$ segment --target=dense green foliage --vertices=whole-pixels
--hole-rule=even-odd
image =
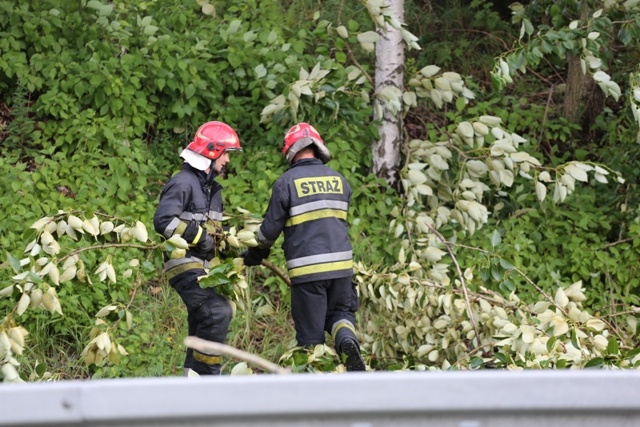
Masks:
[[[455,142],[456,131],[486,115],[501,118],[501,127],[526,139],[519,149],[545,165],[534,173],[556,172],[559,183],[570,160],[609,168],[609,182],[561,182],[576,189],[560,205],[536,196],[539,181],[516,178],[512,186],[484,178],[483,202],[490,208],[485,223],[470,228],[444,220],[439,231],[449,246],[413,224],[421,214],[441,215],[425,192],[397,194],[369,172],[377,124],[370,121],[374,58],[358,45],[357,34],[375,28],[360,3],[341,9],[342,1],[327,1],[320,10],[304,1],[195,1],[169,0],[118,2],[48,0],[20,2],[0,0],[0,174],[0,206],[6,217],[0,224],[0,245],[7,255],[0,271],[0,331],[8,331],[23,379],[181,375],[185,315],[176,294],[162,281],[160,237],[148,230],[162,184],[179,167],[177,155],[200,123],[212,119],[226,121],[238,131],[245,152],[233,153],[224,195],[230,224],[240,229],[264,211],[272,182],[286,167],[279,151],[285,129],[299,119],[316,124],[333,155],[330,165],[342,172],[355,189],[350,223],[363,299],[360,314],[367,360],[374,369],[601,366],[635,365],[640,279],[637,269],[639,224],[637,129],[623,97],[609,98],[589,129],[562,116],[556,78],[566,72],[562,54],[541,62],[535,47],[549,39],[548,26],[535,33],[531,24],[551,17],[559,34],[565,34],[577,11],[568,6],[560,10],[541,2],[515,16],[532,43],[510,51],[521,35],[507,14],[486,1],[432,2],[406,1],[407,26],[417,37],[424,50],[410,52],[405,70],[408,81],[431,64],[459,73],[476,97],[470,102],[445,103],[443,110],[422,98],[405,115],[404,175],[409,177],[410,164],[433,161],[409,141],[448,141],[451,174],[429,182],[444,208],[454,210],[457,193],[448,194],[447,186],[462,180],[469,158],[489,159],[494,153]],[[285,283],[266,268],[244,271],[250,288],[239,291],[230,344],[300,370],[336,370],[339,361],[329,349],[316,350],[313,363],[294,347]],[[507,325],[498,322],[503,310],[513,310],[523,337],[535,325],[546,335],[548,323],[534,316],[546,294],[563,310],[576,309],[566,332],[559,322],[542,342],[549,352],[567,342],[593,350],[591,356],[531,358],[520,344],[502,339]],[[632,90],[624,79],[640,59],[630,23],[618,32],[622,61],[606,58],[607,70],[623,90]],[[487,328],[473,333],[464,309],[472,309]],[[53,260],[75,273],[56,281],[49,265]],[[512,74],[491,74],[497,59],[504,53]],[[76,253],[87,268],[81,281],[78,264],[63,264]],[[71,223],[70,215],[81,219],[75,235],[59,222]],[[107,345],[96,338],[108,335],[107,362],[94,359]],[[123,226],[119,231],[94,232],[105,222]],[[442,247],[442,254],[424,249],[422,238]],[[34,290],[57,297],[42,306]],[[46,228],[63,249],[42,241]],[[56,219],[38,228],[28,228],[45,215]],[[100,266],[107,260],[117,274],[115,281]],[[270,260],[282,266],[283,254],[276,248]],[[524,57],[534,72],[516,76],[513,71],[525,69]],[[470,351],[468,344],[481,337],[485,346]],[[34,265],[32,273],[16,279],[25,265]],[[597,21],[599,31],[612,31],[605,21]],[[0,377],[11,381],[13,373],[3,369]],[[638,18],[638,12],[630,10],[624,19]],[[600,43],[590,53],[607,52]],[[614,182],[618,170],[625,184]],[[473,297],[461,298],[464,289]]]

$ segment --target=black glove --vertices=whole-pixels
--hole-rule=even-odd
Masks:
[[[269,249],[261,249],[256,247],[252,247],[243,253],[244,262],[245,266],[257,266],[261,264],[263,258],[267,257],[269,253]]]
[[[212,252],[213,252],[215,246],[215,242],[212,236],[208,234],[204,234],[206,235],[198,242],[197,246],[198,250],[208,255]]]

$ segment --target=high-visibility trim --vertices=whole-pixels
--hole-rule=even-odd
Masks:
[[[169,224],[167,226],[163,232],[163,234],[166,238],[170,238],[173,234],[176,234],[176,230],[181,223],[180,219],[178,218],[173,218]]]
[[[291,217],[305,213],[322,209],[333,209],[342,210],[347,212],[349,208],[349,204],[347,202],[335,200],[320,200],[318,201],[306,203],[299,205],[290,208],[289,213]]]
[[[211,365],[216,364],[221,364],[223,358],[219,355],[209,355],[196,351],[198,350],[193,350],[193,355],[195,360]]]
[[[223,219],[223,213],[221,212],[213,211],[209,211],[208,214],[208,218],[215,221],[222,221]]]
[[[167,279],[171,279],[175,277],[180,274],[190,270],[199,269],[203,268],[202,264],[194,262],[186,263],[166,271],[166,275]]]
[[[202,227],[198,227],[198,231],[196,235],[192,241],[192,245],[193,243],[194,245],[198,243],[203,234],[203,229]]]
[[[285,226],[286,227],[297,225],[302,223],[319,219],[328,218],[336,218],[341,219],[346,221],[347,217],[347,212],[339,210],[331,209],[324,209],[303,214],[293,217],[286,221]]]
[[[321,273],[333,271],[337,271],[349,269],[353,269],[353,260],[337,262],[330,263],[311,265],[304,267],[295,268],[289,270],[289,277],[293,278],[310,274]]]
[[[274,241],[269,240],[263,235],[261,227],[258,231],[257,237],[257,241],[262,244],[270,247],[276,242]]]
[[[337,322],[332,326],[331,335],[335,342],[337,334],[340,329],[345,328],[349,329],[355,336],[356,334],[355,326],[349,321],[347,320],[341,320]]]
[[[188,221],[205,221],[209,219],[216,221],[220,221],[224,220],[222,212],[215,211],[209,210],[206,214],[202,213],[183,212],[179,216],[180,219]]]
[[[183,264],[194,262],[199,264],[201,268],[209,268],[209,261],[204,260],[193,256],[188,256],[190,257],[186,257],[174,259],[168,259],[164,264],[165,271],[171,269]]]
[[[352,259],[352,251],[335,252],[301,257],[289,260],[286,264],[289,269],[306,266],[314,264],[326,263],[340,261],[346,261]]]
[[[206,215],[202,213],[182,212],[179,216],[180,219],[187,221],[202,221],[206,220]]]

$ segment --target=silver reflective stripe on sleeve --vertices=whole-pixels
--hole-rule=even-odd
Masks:
[[[179,217],[180,219],[188,221],[193,221],[191,220],[200,221],[204,221],[210,219],[217,221],[223,221],[223,213],[215,211],[209,211],[207,214],[199,213],[183,212]]]
[[[321,200],[318,201],[307,203],[301,205],[295,206],[290,209],[290,216],[294,216],[313,211],[324,209],[336,209],[341,210],[348,211],[350,205],[346,202],[334,200]]]
[[[208,216],[208,218],[217,221],[222,221],[223,219],[223,213],[221,212],[213,211],[209,211]]]
[[[163,233],[163,234],[167,239],[172,237],[174,232],[181,222],[179,218],[174,218],[165,229]]]
[[[257,237],[257,241],[262,244],[265,245],[272,246],[275,242],[276,241],[271,241],[267,239],[266,238],[262,233],[261,229],[259,229],[258,232]]]
[[[206,219],[206,215],[201,213],[193,214],[195,213],[188,212],[184,212],[180,214],[179,218],[183,220],[190,221],[194,220],[197,221],[202,221]]]
[[[344,252],[339,252],[322,254],[303,257],[298,258],[287,261],[286,265],[290,269],[296,268],[309,265],[322,263],[326,263],[340,261],[347,261],[352,259],[352,251],[342,251]]]

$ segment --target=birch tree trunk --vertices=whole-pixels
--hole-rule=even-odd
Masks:
[[[375,174],[379,177],[384,178],[391,187],[398,188],[398,176],[401,157],[401,144],[403,139],[402,130],[402,96],[399,97],[400,106],[399,111],[393,111],[397,108],[390,109],[385,100],[380,97],[381,92],[390,93],[402,93],[404,76],[404,43],[401,32],[387,24],[385,33],[382,29],[378,30],[381,36],[376,45],[375,97],[374,102],[374,120],[382,121],[379,127],[379,140],[373,145],[373,166]],[[393,14],[400,23],[404,23],[404,0],[386,0],[385,4],[389,6]],[[389,92],[390,87],[398,90]]]

